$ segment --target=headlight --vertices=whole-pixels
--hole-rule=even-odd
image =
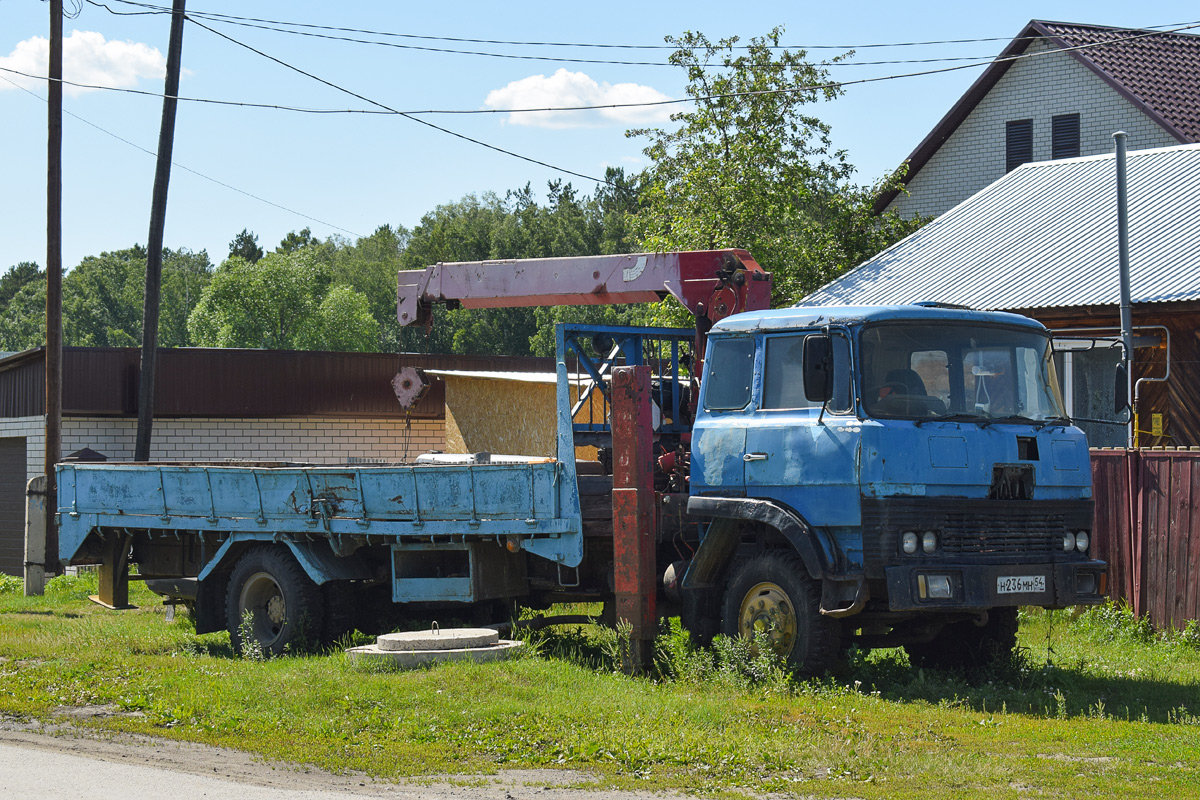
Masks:
[[[1074,537],[1074,543],[1075,547],[1079,552],[1083,553],[1088,550],[1090,539],[1088,532],[1081,530],[1076,533]]]
[[[929,599],[950,599],[953,595],[952,586],[949,575],[927,575],[926,580]]]
[[[903,533],[902,538],[902,549],[905,554],[911,555],[916,553],[918,545],[918,537],[916,533],[911,531]]]
[[[1076,548],[1076,536],[1070,533],[1065,533],[1062,540],[1064,552],[1070,553]]]
[[[925,531],[922,536],[922,547],[925,553],[934,553],[937,547],[937,534],[933,531]]]

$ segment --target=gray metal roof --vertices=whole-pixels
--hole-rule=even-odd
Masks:
[[[1115,166],[1113,154],[1045,162],[1026,163],[883,252],[801,300],[800,305],[886,305],[926,301],[959,304],[981,309],[1020,309],[1119,304]],[[1128,193],[1132,300],[1139,303],[1200,300],[1200,143],[1128,153]]]

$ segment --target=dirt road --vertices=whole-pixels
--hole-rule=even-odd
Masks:
[[[215,800],[334,800],[338,798],[389,798],[393,800],[447,800],[463,798],[494,800],[662,800],[667,796],[648,793],[599,791],[571,788],[589,781],[583,773],[554,770],[509,771],[487,776],[435,776],[392,784],[357,775],[336,775],[301,766],[258,760],[242,752],[193,744],[133,736],[97,736],[70,725],[45,726],[0,718],[0,796],[31,800],[75,798],[82,800],[138,800],[208,798]]]

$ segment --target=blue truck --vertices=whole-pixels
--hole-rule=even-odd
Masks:
[[[770,278],[743,250],[441,265],[400,276],[399,319],[430,324],[432,306],[644,301],[670,292],[697,317],[696,329],[561,325],[557,329],[557,448],[553,454],[425,456],[412,464],[342,467],[268,464],[62,464],[57,469],[61,559],[101,565],[102,597],[119,601],[130,561],[153,589],[191,609],[199,632],[228,629],[237,649],[248,634],[273,653],[303,641],[332,640],[346,630],[393,626],[404,615],[454,614],[492,620],[519,605],[543,608],[560,601],[603,602],[607,617],[631,622],[633,669],[646,660],[660,616],[677,613],[694,636],[763,637],[801,673],[822,673],[848,648],[904,647],[915,664],[943,667],[978,665],[1012,650],[1018,605],[1060,608],[1104,599],[1106,564],[1092,557],[1092,491],[1087,443],[1061,407],[1049,331],[1023,316],[926,305],[768,310]],[[525,276],[488,287],[471,275]],[[535,290],[540,276],[552,281],[556,291]]]

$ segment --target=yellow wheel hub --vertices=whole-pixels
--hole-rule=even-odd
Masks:
[[[766,635],[776,653],[785,657],[792,651],[797,635],[797,619],[794,607],[786,592],[778,585],[772,582],[762,582],[752,587],[746,594],[741,604],[739,615],[739,631],[743,637],[752,640],[761,633]]]

